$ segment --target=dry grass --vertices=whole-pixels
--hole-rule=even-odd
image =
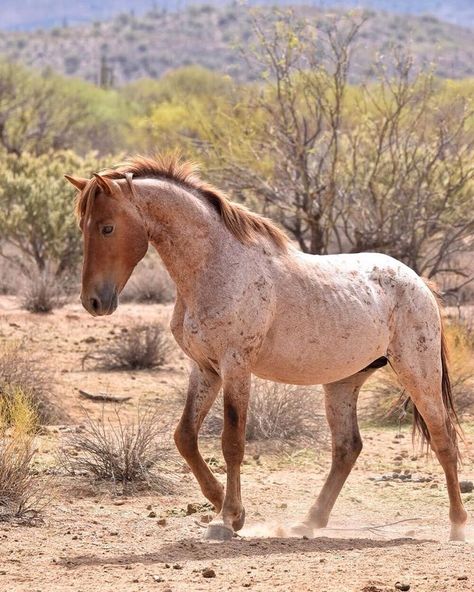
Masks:
[[[36,517],[39,511],[47,503],[46,489],[39,484],[31,469],[33,458],[35,454],[34,435],[37,425],[37,415],[27,395],[18,389],[8,397],[0,398],[0,521],[16,519],[29,520]]]
[[[89,475],[101,480],[110,481],[129,492],[136,485],[146,486],[167,495],[176,489],[176,466],[170,446],[165,444],[162,431],[159,427],[156,413],[138,410],[135,420],[129,423],[124,423],[117,408],[113,420],[106,419],[104,413],[98,421],[93,420],[87,413],[83,429],[68,436],[65,446],[61,449],[59,457],[60,463],[70,475]]]
[[[10,400],[18,392],[24,393],[28,398],[41,424],[49,424],[64,418],[64,414],[58,410],[51,400],[51,377],[39,359],[34,357],[27,348],[25,342],[15,342],[13,343],[0,343],[0,395],[3,400]]]
[[[166,363],[172,349],[172,345],[165,329],[159,325],[137,325],[129,329],[124,328],[119,336],[99,350],[95,348],[87,353],[83,359],[83,366],[90,361],[98,368],[109,370],[131,370],[150,369],[162,367]]]
[[[322,398],[314,388],[295,386],[255,380],[253,384],[251,394],[247,417],[246,439],[250,442],[255,441],[270,441],[283,446],[302,445],[312,445],[325,441],[327,435],[324,414],[321,409],[322,404]],[[215,436],[220,435],[223,425],[223,407],[221,401],[213,408],[203,424],[203,434]]]
[[[50,313],[55,309],[60,308],[65,305],[67,299],[63,289],[59,282],[49,273],[34,273],[31,277],[27,279],[20,295],[23,308],[33,313]]]

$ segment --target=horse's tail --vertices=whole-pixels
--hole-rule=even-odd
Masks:
[[[440,295],[436,291],[433,285],[429,282],[425,280],[425,282],[435,298],[438,308],[441,327],[440,349],[442,376],[442,394],[443,404],[446,411],[446,422],[448,431],[459,454],[457,439],[458,434],[462,437],[462,431],[454,403],[452,388],[449,372],[449,364],[448,349],[445,329],[442,317],[442,307]],[[413,425],[414,433],[418,432],[423,442],[429,445],[431,440],[429,431],[424,420],[414,404],[413,405],[414,420]]]

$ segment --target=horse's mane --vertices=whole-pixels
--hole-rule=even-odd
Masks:
[[[178,154],[167,154],[154,157],[136,156],[131,158],[114,168],[101,171],[100,175],[107,178],[116,179],[124,178],[127,173],[136,178],[143,178],[148,177],[167,180],[199,194],[206,199],[218,212],[225,225],[234,236],[244,243],[254,242],[262,235],[268,238],[279,248],[285,250],[290,239],[272,221],[247,209],[245,206],[232,202],[225,193],[200,178],[198,165],[191,161],[182,160]],[[94,177],[82,193],[80,193],[76,205],[76,213],[79,219],[85,214],[89,197],[95,193],[98,185]]]

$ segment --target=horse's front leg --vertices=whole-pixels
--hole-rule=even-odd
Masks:
[[[234,532],[242,528],[245,520],[245,512],[241,498],[241,491],[240,470],[244,455],[246,422],[251,380],[250,371],[240,367],[224,372],[223,380],[224,384],[224,427],[222,435],[222,449],[227,468],[227,486],[222,511],[212,522],[209,526],[205,538],[223,540],[232,538]]]
[[[217,512],[221,512],[224,496],[224,489],[212,472],[200,454],[198,447],[198,433],[203,421],[216,398],[221,386],[221,378],[211,370],[201,368],[197,365],[194,365],[190,375],[187,397],[183,413],[174,435],[176,445],[180,453],[184,457],[196,478],[204,495],[215,507]]]

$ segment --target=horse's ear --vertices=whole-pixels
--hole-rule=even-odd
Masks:
[[[102,176],[98,173],[94,173],[94,176],[99,186],[103,192],[107,195],[111,196],[121,190],[116,182],[109,178]]]
[[[66,175],[63,176],[75,187],[80,191],[84,189],[88,182],[88,179]]]

